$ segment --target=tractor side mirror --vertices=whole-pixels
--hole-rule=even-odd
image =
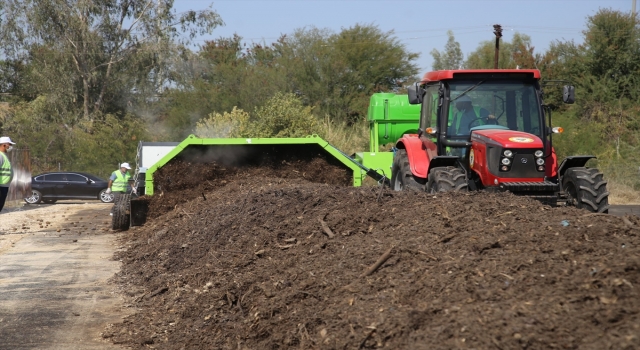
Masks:
[[[408,87],[407,92],[408,90],[408,95],[409,103],[413,105],[422,103],[424,93],[424,89],[418,85],[420,83],[416,83]]]
[[[573,104],[575,101],[575,90],[574,86],[570,85],[565,85],[563,88],[563,102],[569,104]]]

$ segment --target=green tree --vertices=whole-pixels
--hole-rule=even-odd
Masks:
[[[227,138],[252,137],[250,134],[250,115],[246,112],[238,108],[234,107],[231,112],[217,113],[213,113],[197,122],[194,132],[195,135],[202,138]]]
[[[453,32],[449,29],[447,32],[448,39],[444,49],[442,52],[435,49],[434,48],[431,52],[434,62],[432,66],[433,70],[460,69],[463,63],[463,55],[461,50],[460,45],[455,39]]]
[[[531,39],[529,36],[515,32],[511,44],[511,58],[516,68],[525,69],[534,69],[538,68],[538,63],[541,59],[539,54],[534,54],[534,48],[531,44]]]
[[[71,130],[67,124],[51,122],[49,112],[48,114],[49,107],[45,97],[39,97],[32,101],[28,102],[20,102],[13,104],[5,111],[2,126],[2,133],[8,135],[17,142],[20,148],[30,148],[31,165],[34,172],[58,169],[58,167],[65,163],[65,155],[64,138],[59,135],[68,135]]]
[[[191,11],[178,15],[172,12],[173,0],[148,1],[142,0],[89,1],[79,0],[69,1],[55,0],[5,0],[2,16],[0,41],[3,45],[5,55],[11,59],[25,61],[30,67],[25,73],[25,95],[50,95],[50,101],[62,100],[81,105],[83,118],[89,119],[92,112],[109,111],[110,107],[118,106],[121,111],[135,98],[135,91],[145,91],[150,83],[155,89],[161,89],[166,82],[163,67],[167,55],[174,50],[176,44],[185,42],[199,34],[207,33],[223,23],[218,14],[211,10],[197,12]]]
[[[614,144],[616,157],[623,156],[622,149],[628,146],[638,147],[636,134],[640,131],[639,114],[636,107],[640,94],[637,87],[640,82],[640,31],[637,18],[630,14],[602,8],[598,13],[588,18],[584,44],[580,46],[580,56],[572,56],[572,72],[576,78],[576,84],[583,98],[578,104],[578,114],[583,121],[594,121],[606,141]]]
[[[188,135],[198,121],[211,113],[223,114],[235,107],[245,110],[252,110],[264,104],[277,91],[288,91],[287,66],[278,61],[280,55],[275,45],[253,44],[245,49],[241,43],[242,38],[236,35],[229,38],[220,38],[206,42],[196,54],[186,53],[182,55],[183,61],[175,65],[176,87],[168,90],[159,104],[164,116],[164,121],[171,133],[172,139],[181,139]]]
[[[529,36],[515,32],[512,42],[505,41],[500,38],[499,46],[498,69],[536,68],[538,56],[534,54],[534,49],[531,45],[531,40]],[[464,66],[470,69],[493,69],[495,65],[495,40],[482,41],[477,49],[468,56]]]
[[[334,118],[351,122],[364,118],[370,95],[375,92],[400,90],[406,82],[413,79],[418,72],[417,66],[414,62],[420,54],[409,52],[406,48],[395,36],[393,31],[383,32],[377,26],[357,24],[338,33],[314,28],[298,30],[279,45],[278,49],[283,53],[279,61],[288,63],[287,75],[291,77],[293,84],[291,92],[298,94],[307,105],[317,106],[319,114],[327,114]]]
[[[301,100],[291,93],[276,92],[263,106],[257,107],[251,115],[240,109],[235,108],[229,113],[213,113],[196,123],[194,134],[201,137],[301,137],[314,134],[318,124],[312,113],[312,108],[302,104]]]
[[[300,100],[294,94],[277,92],[265,105],[257,108],[254,113],[255,117],[250,133],[255,137],[301,137],[315,133],[317,122],[312,113],[312,107],[304,106]]]
[[[576,149],[583,154],[593,154],[597,156],[597,165],[605,174],[612,184],[623,187],[627,191],[640,189],[640,183],[637,176],[637,166],[640,162],[638,151],[640,144],[640,110],[637,104],[640,93],[637,88],[640,76],[640,36],[637,17],[630,14],[608,9],[601,9],[594,15],[587,18],[587,28],[584,32],[584,43],[580,45],[570,42],[556,42],[543,57],[543,69],[556,79],[564,79],[572,81],[576,87],[576,103],[558,119],[565,122],[565,133],[556,138],[556,143],[560,148]]]
[[[109,114],[99,117],[103,122],[94,124],[84,121],[74,128],[65,141],[65,165],[67,170],[88,171],[106,178],[124,161],[135,165],[138,142],[142,140],[150,140],[144,121],[131,114],[120,116]]]
[[[107,176],[119,162],[127,161],[134,162],[138,140],[149,139],[144,123],[141,119],[131,115],[118,116],[110,115],[101,116],[102,123],[92,123],[88,121],[82,121],[74,127],[49,121],[49,105],[45,97],[39,97],[29,102],[21,102],[16,104],[3,113],[3,134],[11,135],[12,139],[16,140],[20,148],[26,148],[30,149],[32,172],[36,174],[41,172],[54,170],[87,171],[100,176]]]
[[[254,44],[244,48],[239,37],[221,38],[205,43],[196,55],[185,54],[183,62],[175,64],[183,78],[176,87],[167,92],[162,115],[176,139],[184,138],[200,119],[212,113],[223,115],[235,107],[247,111],[253,111],[262,106],[278,92],[294,94],[301,102],[303,107],[311,107],[318,118],[328,115],[332,118],[351,123],[364,118],[371,94],[380,91],[397,91],[418,72],[414,62],[418,55],[409,53],[391,32],[385,33],[374,26],[356,25],[337,34],[325,29],[309,28],[296,30],[291,36],[283,36],[273,43]]]

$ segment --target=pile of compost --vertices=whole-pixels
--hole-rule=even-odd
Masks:
[[[124,248],[117,256],[124,264],[115,281],[121,284],[136,312],[104,333],[112,342],[134,348],[191,349],[466,349],[630,349],[640,347],[640,248],[640,219],[635,216],[619,217],[564,207],[552,208],[527,197],[481,192],[436,194],[397,192],[377,187],[352,188],[342,169],[321,159],[273,166],[230,168],[211,163],[173,162],[160,169],[155,178],[157,191],[149,200],[150,209],[148,223],[121,234]]]

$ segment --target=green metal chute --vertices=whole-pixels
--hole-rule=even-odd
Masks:
[[[331,145],[325,140],[315,135],[302,138],[199,138],[191,134],[145,172],[145,194],[150,195],[154,194],[154,173],[173,159],[179,158],[190,159],[200,159],[204,161],[213,161],[232,166],[250,163],[255,158],[266,152],[289,152],[293,150],[297,152],[324,152],[330,159],[334,159],[351,172],[353,180],[353,186],[361,186],[364,175],[366,176],[367,169],[353,159]]]

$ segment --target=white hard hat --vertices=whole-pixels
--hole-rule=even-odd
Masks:
[[[14,144],[16,143],[12,142],[10,138],[5,136],[2,137],[0,137],[0,144],[9,143],[13,145]]]
[[[131,168],[129,164],[130,163],[124,162],[126,163],[122,163],[120,167],[122,168],[131,169]]]

